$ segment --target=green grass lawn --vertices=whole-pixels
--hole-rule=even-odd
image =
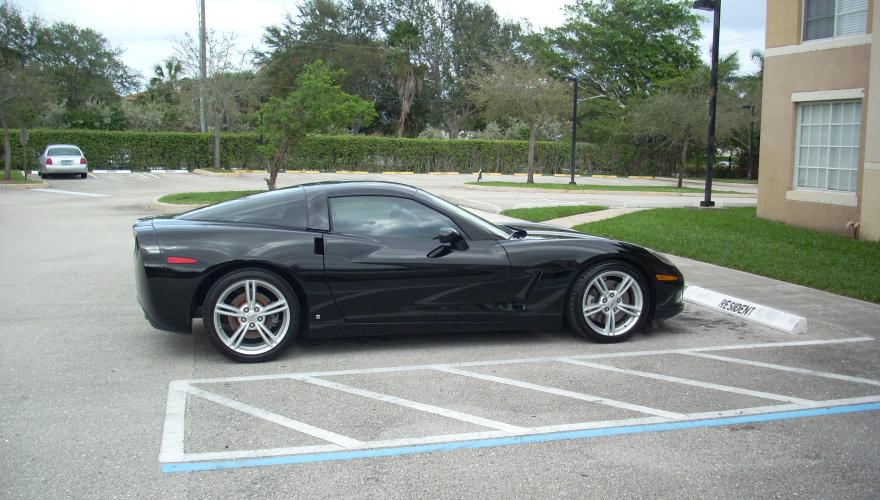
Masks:
[[[19,184],[28,183],[37,183],[41,182],[41,181],[38,175],[29,175],[26,181],[21,170],[12,170],[12,180],[10,181],[3,180],[4,175],[0,169],[0,182],[5,183]]]
[[[880,243],[859,241],[842,236],[805,229],[757,218],[755,208],[737,208],[704,210],[693,208],[669,208],[636,212],[615,218],[577,226],[577,230],[587,233],[640,244],[656,250],[866,300],[880,303]]]
[[[572,185],[565,183],[540,183],[528,184],[524,182],[513,182],[489,181],[480,183],[474,182],[470,182],[466,184],[499,187],[511,187],[518,188],[574,190],[613,191],[640,192],[659,192],[682,193],[703,193],[703,188],[698,188],[688,187],[678,188],[673,186],[631,185],[601,185],[579,184]],[[720,193],[724,194],[733,192],[727,191],[719,191],[713,190],[714,193]]]
[[[511,209],[502,211],[500,214],[533,222],[541,222],[553,219],[579,214],[605,210],[609,207],[590,205],[578,205],[576,206],[561,206]]]
[[[211,204],[262,192],[262,190],[246,190],[242,191],[199,192],[189,192],[169,194],[159,198],[159,202],[174,204]]]

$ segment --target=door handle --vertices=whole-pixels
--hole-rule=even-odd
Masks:
[[[324,239],[320,236],[316,236],[314,239],[314,253],[317,255],[324,255],[325,253]]]

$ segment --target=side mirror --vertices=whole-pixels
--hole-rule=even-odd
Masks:
[[[458,230],[451,228],[443,228],[437,236],[432,239],[434,239],[445,245],[450,245],[447,247],[439,247],[434,251],[438,251],[443,248],[447,250],[441,254],[429,255],[431,257],[444,255],[453,250],[458,251],[468,250],[469,246]]]
[[[450,228],[443,228],[438,235],[433,239],[439,240],[440,243],[446,244],[454,242],[456,240],[461,239],[461,235],[456,229]]]

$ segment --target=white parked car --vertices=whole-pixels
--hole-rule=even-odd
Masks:
[[[47,146],[39,158],[39,176],[46,177],[51,174],[79,174],[82,178],[86,178],[88,173],[88,166],[87,161],[81,149],[75,145],[63,144],[52,144]]]

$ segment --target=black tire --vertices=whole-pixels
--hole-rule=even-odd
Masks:
[[[233,360],[247,363],[267,361],[274,358],[286,349],[299,330],[302,320],[298,296],[286,281],[275,274],[261,269],[250,268],[234,271],[217,280],[208,291],[203,308],[203,320],[208,335],[219,352]],[[287,310],[263,317],[259,315],[259,308],[277,303],[282,299],[286,302]],[[247,283],[254,283],[254,293],[247,290]],[[218,312],[218,303],[223,301],[222,310]],[[247,306],[250,302],[254,305],[251,311]],[[282,316],[286,311],[287,317],[286,322]],[[269,339],[279,339],[273,344]],[[250,301],[251,294],[255,300]]]
[[[618,261],[607,261],[585,270],[577,279],[569,296],[566,306],[566,313],[569,325],[580,335],[594,341],[602,343],[613,343],[625,341],[644,325],[651,310],[651,291],[641,274],[631,265]],[[625,288],[622,296],[618,291],[618,287]],[[604,284],[605,292],[601,291]]]
[[[80,176],[82,179],[86,179],[87,177],[87,173],[81,173]]]

